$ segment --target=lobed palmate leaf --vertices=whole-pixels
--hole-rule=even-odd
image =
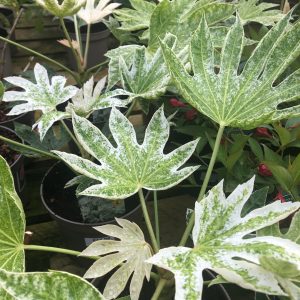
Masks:
[[[36,83],[30,81],[21,77],[8,77],[4,79],[10,83],[23,89],[25,91],[8,91],[4,93],[3,101],[9,102],[24,101],[24,103],[16,104],[8,114],[9,115],[18,115],[27,112],[38,110],[40,110],[43,114],[39,120],[34,124],[39,130],[41,141],[43,139],[48,130],[53,124],[55,122],[68,116],[68,113],[57,111],[56,106],[67,101],[74,96],[78,91],[77,87],[71,86],[65,87],[66,82],[66,78],[62,76],[53,76],[50,83],[47,71],[43,66],[37,63],[34,68],[34,72]]]
[[[153,116],[146,130],[144,140],[142,144],[137,143],[136,134],[133,126],[127,118],[120,112],[116,109],[112,108],[109,123],[110,130],[118,147],[113,146],[98,128],[93,125],[87,120],[74,114],[73,117],[73,125],[75,134],[78,140],[85,150],[101,163],[101,165],[75,155],[58,151],[54,151],[58,156],[77,172],[88,177],[102,182],[86,189],[80,194],[90,196],[101,197],[109,199],[120,199],[128,197],[136,193],[139,189],[144,188],[150,190],[162,190],[167,189],[177,184],[186,178],[196,170],[199,166],[195,166],[182,168],[182,166],[191,156],[198,142],[198,139],[188,143],[167,154],[163,153],[165,145],[168,139],[170,127],[168,121],[164,115],[162,106]]]
[[[250,237],[249,234],[275,223],[299,209],[300,203],[282,203],[278,201],[253,211],[241,218],[242,209],[252,193],[254,182],[254,177],[247,182],[239,186],[226,198],[223,191],[223,181],[213,188],[203,200],[195,203],[195,223],[192,235],[195,248],[179,247],[173,247],[162,249],[148,261],[174,273],[176,284],[176,300],[192,300],[201,299],[203,284],[202,272],[205,268],[210,269],[221,275],[227,282],[232,282],[244,288],[268,294],[286,296],[275,273],[265,268],[261,263],[261,257],[265,256],[287,261],[294,264],[297,270],[300,271],[300,246],[289,240],[270,236]]]
[[[249,129],[281,119],[300,115],[300,104],[292,103],[289,107],[281,108],[277,106],[299,99],[300,93],[299,77],[300,71],[299,69],[280,82],[277,80],[287,67],[300,53],[300,22],[290,26],[289,21],[291,12],[269,31],[259,43],[246,63],[240,74],[239,71],[244,35],[243,27],[238,16],[235,23],[228,32],[222,49],[220,66],[216,69],[213,44],[209,29],[203,17],[200,25],[194,34],[190,46],[190,57],[193,75],[188,74],[183,65],[171,49],[162,42],[161,45],[166,63],[176,86],[185,99],[199,111],[221,125]]]
[[[83,251],[81,255],[86,256],[101,256],[88,270],[84,276],[86,278],[91,278],[100,277],[104,275],[123,263],[119,269],[111,276],[106,285],[104,291],[104,296],[108,299],[115,299],[124,289],[128,280],[132,276],[130,287],[131,300],[138,300],[141,289],[145,278],[149,281],[150,277],[151,265],[144,262],[152,255],[150,245],[145,242],[144,234],[138,226],[134,223],[124,219],[120,219],[116,218],[117,223],[121,226],[113,225],[106,225],[95,227],[96,230],[119,240],[102,240],[96,241]]]

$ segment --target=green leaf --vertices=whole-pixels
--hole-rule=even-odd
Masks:
[[[122,8],[114,11],[114,15],[115,15],[117,20],[121,23],[121,27],[119,29],[126,31],[134,31],[148,28],[150,23],[150,18],[156,6],[155,4],[144,0],[129,0],[131,5],[134,9],[128,8]]]
[[[167,189],[179,183],[193,173],[199,166],[181,168],[194,151],[199,139],[188,143],[167,154],[162,153],[168,138],[170,126],[161,108],[154,114],[146,130],[145,137],[142,144],[138,144],[134,127],[122,113],[113,107],[110,115],[109,124],[110,130],[117,145],[117,148],[111,144],[99,129],[92,125],[89,121],[73,114],[73,125],[75,134],[78,140],[85,150],[101,163],[100,165],[72,154],[56,151],[54,151],[58,156],[77,172],[81,174],[101,182],[101,184],[94,185],[82,192],[81,194],[90,196],[101,197],[109,199],[120,199],[128,197],[136,193],[141,187],[150,190],[162,190]]]
[[[46,70],[43,66],[37,63],[34,68],[34,71],[36,83],[30,81],[21,77],[8,77],[4,79],[12,84],[24,89],[24,91],[8,91],[4,93],[3,100],[8,102],[25,101],[25,103],[15,105],[8,115],[17,115],[31,111],[39,110],[43,113],[42,117],[38,120],[34,126],[37,126],[39,130],[41,141],[42,141],[46,133],[53,123],[61,119],[65,118],[67,114],[56,110],[56,106],[67,101],[77,93],[78,89],[73,86],[64,87],[66,82],[66,78],[62,76],[52,76],[51,83]]]
[[[155,51],[159,46],[159,39],[163,39],[168,32],[176,36],[178,40],[178,47],[181,49],[189,43],[192,34],[196,29],[202,16],[205,14],[209,24],[215,24],[231,16],[235,9],[234,5],[226,3],[219,3],[215,2],[211,3],[203,3],[202,1],[180,0],[175,0],[171,1],[167,0],[162,0],[156,7],[151,16],[150,24],[150,28],[149,51]]]
[[[255,22],[260,23],[266,26],[274,26],[276,22],[283,18],[284,14],[278,9],[273,9],[274,7],[278,7],[278,4],[262,2],[260,4],[258,0],[239,0],[237,6],[237,10],[240,17],[243,25],[244,25],[250,22]]]
[[[249,137],[248,141],[252,152],[254,153],[258,160],[259,161],[263,161],[264,159],[263,151],[259,142],[253,138],[251,137]]]
[[[264,206],[266,202],[268,191],[268,187],[265,187],[253,192],[244,206],[241,215],[244,216],[252,211],[252,210],[260,208]]]
[[[251,129],[263,124],[286,118],[300,115],[300,105],[293,103],[290,107],[282,109],[277,108],[279,104],[296,100],[300,93],[299,79],[300,69],[290,75],[280,83],[274,86],[275,82],[286,68],[300,53],[300,42],[298,38],[300,31],[299,21],[288,30],[290,15],[290,13],[269,31],[259,43],[246,63],[241,73],[238,73],[243,47],[243,40],[244,34],[242,24],[237,16],[236,21],[227,34],[221,55],[221,62],[218,73],[216,73],[213,42],[206,21],[202,19],[201,24],[194,34],[190,46],[190,52],[192,71],[193,75],[188,74],[180,60],[175,54],[165,43],[161,43],[165,60],[175,85],[186,101],[199,111],[217,123],[224,126],[238,127],[244,129]]]
[[[283,166],[285,166],[285,163],[279,154],[278,154],[269,148],[265,145],[263,143],[264,155],[264,160],[267,161]]]
[[[226,280],[245,288],[268,294],[286,296],[279,284],[276,274],[261,266],[260,261],[261,256],[269,256],[295,264],[300,271],[300,246],[293,241],[269,236],[250,237],[249,234],[280,221],[300,208],[300,203],[283,203],[276,201],[264,207],[252,211],[242,218],[240,213],[252,192],[254,184],[254,178],[238,186],[226,199],[223,189],[223,181],[213,188],[203,200],[195,203],[195,223],[192,236],[193,236],[194,248],[180,247],[173,247],[162,249],[147,261],[174,273],[176,285],[175,300],[197,300],[202,298],[203,281],[202,274],[204,269],[208,268],[219,274]]]
[[[54,126],[48,131],[43,140],[43,142],[40,141],[39,134],[35,131],[33,131],[31,127],[24,124],[19,123],[15,122],[14,126],[16,134],[25,142],[31,146],[38,149],[48,152],[52,150],[59,150],[68,143],[70,139],[70,135],[66,131],[63,126]],[[31,151],[27,150],[21,149],[21,147],[15,147],[18,151],[27,156],[32,157],[40,157],[41,155]]]
[[[0,286],[2,287],[12,296],[14,300],[31,300],[35,299],[42,300],[47,300],[51,299],[60,300],[70,299],[75,300],[89,299],[98,300],[105,300],[105,299],[92,284],[91,284],[79,277],[65,272],[51,272],[19,273],[7,272],[3,270],[0,270]]]
[[[285,146],[291,142],[292,140],[291,134],[289,130],[281,126],[281,124],[273,124],[274,127],[279,137],[281,145],[284,146]]]
[[[0,269],[3,269],[7,271],[12,271],[21,272],[25,270],[25,264],[24,251],[22,247],[25,229],[25,217],[20,199],[15,191],[13,178],[11,173],[10,168],[2,156],[0,156],[0,215],[1,224],[0,229]],[[0,281],[0,299],[10,300],[12,299],[3,288]]]
[[[80,254],[84,256],[101,256],[88,270],[83,277],[88,278],[93,278],[100,277],[106,274],[122,263],[121,267],[112,275],[106,284],[103,295],[109,299],[115,299],[122,292],[132,274],[132,277],[130,287],[130,295],[132,300],[138,300],[141,289],[145,277],[149,281],[150,277],[151,265],[144,262],[151,257],[151,248],[149,244],[145,242],[144,234],[138,226],[134,223],[124,219],[115,218],[117,222],[121,227],[114,225],[106,225],[95,227],[96,230],[119,240],[103,240],[94,242]]]

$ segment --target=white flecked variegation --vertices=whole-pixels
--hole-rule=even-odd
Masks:
[[[39,130],[41,140],[43,139],[47,131],[55,121],[65,118],[67,114],[56,110],[56,106],[67,101],[69,99],[73,97],[78,91],[77,87],[71,86],[65,87],[66,82],[66,78],[62,76],[53,76],[50,83],[47,71],[43,66],[37,63],[34,68],[34,72],[36,83],[30,81],[21,77],[6,77],[5,80],[10,83],[23,89],[25,91],[6,91],[3,96],[3,101],[10,102],[23,101],[26,103],[16,104],[8,114],[9,115],[18,115],[27,112],[38,110],[40,110],[43,114],[33,127],[37,126]]]
[[[243,27],[238,16],[235,23],[228,32],[222,49],[220,65],[216,73],[213,43],[207,23],[203,18],[191,41],[190,48],[190,56],[193,75],[188,74],[180,60],[170,48],[162,41],[161,45],[165,60],[172,77],[173,81],[185,100],[202,113],[220,125],[250,129],[260,125],[282,119],[300,115],[300,104],[293,103],[288,107],[280,109],[279,104],[290,102],[299,99],[300,93],[299,77],[300,69],[295,71],[285,79],[278,83],[278,79],[288,66],[300,54],[300,23],[298,22],[293,25],[289,23],[291,12],[273,27],[258,44],[241,72],[239,71],[244,37]]]
[[[254,177],[247,182],[239,186],[226,198],[223,191],[223,181],[213,188],[203,200],[195,203],[195,223],[192,236],[193,236],[194,248],[178,247],[172,247],[163,249],[147,261],[153,264],[171,271],[175,274],[176,286],[176,300],[201,300],[203,286],[202,271],[207,268],[213,270],[219,274],[226,280],[245,288],[268,294],[279,295],[286,295],[279,284],[276,274],[262,267],[259,260],[262,255],[292,262],[300,270],[300,245],[286,239],[269,236],[254,237],[250,238],[249,234],[279,221],[299,209],[300,203],[283,203],[277,201],[266,206],[252,211],[247,216],[241,217],[242,208],[252,193],[254,182]]]
[[[22,273],[7,272],[0,269],[0,286],[8,292],[11,297],[9,300],[47,300],[51,299],[56,300],[62,299],[65,300],[69,299],[76,300],[90,299],[97,300],[106,300],[95,287],[91,284],[78,276],[69,273],[56,271],[52,272],[44,272]],[[7,300],[2,298],[1,298],[1,300]]]
[[[104,291],[104,296],[108,299],[115,299],[124,289],[128,280],[132,276],[130,287],[130,295],[132,300],[138,300],[141,289],[145,277],[149,281],[150,277],[151,265],[144,262],[152,255],[150,245],[145,240],[142,230],[134,223],[124,219],[115,218],[117,222],[121,227],[114,225],[106,225],[95,227],[96,230],[106,235],[119,239],[120,240],[100,240],[94,242],[80,254],[84,256],[103,256],[96,261],[88,270],[84,276],[86,278],[93,278],[100,277],[111,271],[113,269],[123,263],[121,267],[111,276],[106,285]]]
[[[119,99],[116,97],[119,95],[117,90],[112,91],[102,95],[101,94],[105,86],[106,81],[106,77],[105,77],[98,81],[94,89],[94,79],[92,76],[83,86],[78,92],[72,99],[72,103],[69,103],[66,109],[67,112],[72,113],[73,110],[77,115],[88,118],[93,111],[107,108],[115,106],[118,107],[125,107],[128,103],[128,101]],[[120,95],[124,95],[123,91]]]
[[[90,178],[101,181],[101,184],[93,185],[82,192],[81,194],[90,196],[101,197],[109,199],[122,199],[130,196],[136,193],[139,189],[144,188],[150,190],[164,190],[176,185],[194,172],[200,166],[194,166],[182,168],[183,164],[188,160],[194,151],[199,139],[185,144],[171,152],[165,155],[163,151],[169,136],[170,125],[163,112],[163,107],[160,107],[153,116],[146,130],[144,140],[142,144],[137,143],[136,134],[133,126],[127,118],[119,111],[113,107],[111,113],[109,120],[109,128],[118,147],[113,146],[98,128],[93,125],[86,119],[73,114],[73,126],[76,137],[84,149],[97,160],[102,164],[100,165],[75,155],[58,151],[53,151],[75,171]]]

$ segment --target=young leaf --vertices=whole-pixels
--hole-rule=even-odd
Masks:
[[[24,251],[22,247],[25,229],[25,217],[20,199],[15,191],[13,178],[11,173],[10,168],[2,156],[0,156],[0,218],[1,222],[0,231],[0,268],[9,271],[22,272],[25,268],[25,264]],[[10,300],[12,299],[3,288],[0,280],[0,299],[5,299]]]
[[[64,299],[81,300],[83,299],[106,300],[93,285],[79,277],[78,276],[63,272],[51,272],[19,273],[7,272],[3,270],[0,270],[0,286],[4,289],[16,300],[31,300],[36,299],[43,300],[56,299],[54,300]]]
[[[213,188],[203,200],[195,203],[195,225],[193,231],[194,248],[180,247],[173,247],[162,249],[148,261],[174,273],[176,284],[176,300],[182,300],[187,299],[192,300],[201,299],[203,286],[202,271],[207,268],[212,270],[219,274],[226,280],[245,288],[268,294],[281,295],[286,295],[279,285],[275,274],[260,265],[260,257],[264,255],[292,262],[300,271],[300,246],[291,241],[269,236],[244,238],[251,233],[277,222],[299,209],[300,203],[283,203],[276,201],[266,206],[252,211],[242,218],[241,212],[253,189],[254,177],[247,182],[238,186],[226,199],[223,189],[223,181]]]
[[[41,65],[37,63],[34,68],[34,71],[36,83],[33,83],[26,79],[19,77],[8,77],[4,79],[12,84],[24,89],[24,91],[8,91],[4,93],[3,100],[8,102],[21,101],[25,101],[25,103],[15,105],[8,115],[18,115],[22,113],[38,110],[42,111],[43,115],[36,123],[33,127],[38,126],[41,141],[43,139],[46,133],[55,121],[65,118],[68,114],[56,110],[56,106],[65,102],[76,94],[78,90],[76,87],[72,86],[64,87],[66,82],[66,78],[62,76],[53,76],[50,82],[46,69]]]
[[[143,233],[139,227],[134,223],[124,219],[115,218],[117,222],[121,227],[114,225],[105,225],[94,228],[101,233],[114,237],[120,240],[101,240],[93,243],[80,254],[84,256],[100,256],[105,255],[97,260],[88,270],[84,276],[86,278],[94,278],[103,276],[122,263],[122,265],[109,279],[104,290],[104,296],[108,299],[114,299],[122,292],[125,287],[127,282],[133,273],[130,286],[130,295],[132,300],[138,300],[145,276],[149,282],[150,277],[151,265],[144,262],[151,257],[151,247],[145,241]]]
[[[278,9],[273,9],[279,6],[278,4],[262,2],[260,4],[258,0],[240,0],[237,5],[237,10],[240,17],[243,25],[244,25],[250,22],[255,22],[260,23],[266,26],[274,26],[276,22],[283,18],[284,14]]]
[[[135,131],[133,126],[125,116],[115,108],[113,108],[110,115],[109,124],[110,130],[117,145],[117,148],[111,144],[99,129],[92,125],[89,121],[73,114],[73,125],[76,136],[78,140],[86,151],[99,161],[101,166],[75,155],[57,151],[54,151],[58,156],[77,172],[81,174],[96,180],[101,181],[101,184],[93,185],[80,194],[111,199],[120,199],[128,197],[136,193],[141,187],[150,190],[162,190],[167,189],[177,184],[186,178],[196,170],[199,166],[188,167],[182,168],[182,165],[187,161],[194,151],[199,139],[188,143],[167,154],[162,153],[168,138],[170,126],[161,108],[154,114],[146,130],[145,137],[142,144],[138,144]]]
[[[208,27],[204,18],[203,18],[199,27],[193,36],[190,48],[191,63],[194,76],[189,75],[180,61],[169,47],[161,43],[166,63],[176,86],[185,99],[189,103],[199,111],[219,124],[225,126],[238,127],[244,129],[251,129],[263,124],[290,117],[300,115],[300,105],[295,104],[283,109],[278,108],[279,104],[292,101],[298,98],[300,94],[299,76],[300,69],[294,72],[281,82],[274,86],[275,82],[285,69],[297,56],[300,52],[300,41],[298,37],[300,33],[300,23],[298,22],[288,30],[290,13],[269,31],[259,43],[239,75],[238,71],[243,47],[244,30],[238,16],[236,21],[227,34],[221,55],[221,61],[218,74],[215,70],[214,50]]]
[[[101,96],[101,93],[105,85],[106,81],[106,77],[102,78],[96,85],[94,89],[94,79],[92,76],[83,86],[83,88],[79,90],[77,94],[72,98],[72,103],[69,103],[66,109],[67,112],[72,113],[73,110],[76,114],[87,118],[94,111],[114,106],[121,107],[125,107],[128,102],[114,97],[117,96],[116,91],[105,94]]]

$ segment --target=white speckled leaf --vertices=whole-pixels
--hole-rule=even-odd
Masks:
[[[6,81],[25,90],[23,91],[6,91],[3,96],[3,101],[11,102],[20,101],[25,101],[25,103],[20,104],[16,104],[8,114],[9,115],[19,115],[19,114],[31,111],[40,110],[44,115],[48,115],[51,111],[52,116],[56,116],[61,115],[56,111],[56,106],[65,102],[76,94],[78,90],[75,86],[69,86],[65,87],[66,78],[62,76],[53,76],[50,82],[46,69],[41,65],[37,63],[34,68],[34,72],[36,83],[30,81],[21,77],[9,77],[5,78]],[[41,135],[41,140],[49,128],[49,124],[51,123],[50,118],[46,116],[46,121],[42,118],[37,122]],[[61,118],[56,117],[56,121]],[[38,123],[41,121],[41,124]]]
[[[213,188],[203,200],[195,203],[195,222],[193,233],[194,248],[174,247],[163,249],[147,261],[171,271],[175,274],[176,288],[176,300],[201,300],[203,284],[202,271],[207,268],[212,270],[219,274],[226,280],[245,288],[268,294],[279,295],[286,295],[280,287],[276,274],[260,266],[260,257],[264,255],[292,262],[300,271],[300,246],[289,240],[268,236],[249,238],[249,234],[279,221],[299,209],[300,203],[283,203],[276,201],[266,206],[252,211],[242,218],[241,212],[253,189],[254,177],[247,182],[238,186],[226,199],[223,189],[223,181]]]
[[[118,147],[113,146],[102,133],[99,129],[92,125],[89,121],[74,114],[73,119],[74,130],[78,140],[85,150],[101,163],[101,166],[75,155],[57,151],[53,151],[59,156],[72,168],[79,173],[102,182],[87,189],[80,194],[111,199],[120,199],[128,197],[136,193],[141,187],[150,190],[162,190],[167,189],[177,184],[186,178],[196,170],[199,166],[195,166],[182,168],[183,164],[188,160],[194,151],[199,139],[183,145],[175,150],[167,154],[162,153],[169,136],[170,127],[161,106],[153,116],[146,130],[144,141],[142,144],[138,144],[134,127],[122,113],[113,107],[112,109],[109,121],[110,130]]]
[[[156,99],[165,93],[170,80],[170,76],[164,61],[160,47],[154,54],[150,54],[144,46],[135,51],[130,68],[121,56],[119,60],[119,66],[122,86],[125,91],[131,93],[130,98],[131,100],[138,99]],[[172,35],[168,34],[164,40],[169,47],[174,48],[176,47],[176,37]]]
[[[277,278],[280,283],[283,289],[289,296],[292,300],[296,300],[300,299],[300,287],[295,283],[300,281],[300,270],[296,268],[298,266],[288,262],[280,259],[275,259],[271,257],[261,257],[261,263],[265,263],[268,268],[272,267],[273,272],[279,276]],[[268,227],[261,230],[258,233],[263,236],[265,235],[278,237],[291,240],[300,245],[300,212],[298,211],[293,217],[293,218],[288,231],[286,233],[282,233],[278,223]]]
[[[300,104],[293,103],[290,107],[282,109],[277,108],[279,104],[296,100],[300,94],[299,76],[300,68],[276,85],[274,83],[286,68],[300,53],[300,23],[289,26],[290,13],[272,28],[259,43],[248,60],[241,74],[238,73],[243,45],[243,38],[244,34],[242,25],[238,17],[228,33],[221,54],[221,64],[219,72],[215,73],[215,61],[212,40],[209,29],[204,18],[191,40],[190,53],[193,76],[189,75],[180,61],[169,47],[162,43],[163,53],[174,83],[187,102],[188,102],[199,111],[216,122],[225,126],[237,127],[245,129],[250,129],[265,123],[269,123],[281,119],[300,115]]]
[[[0,270],[0,284],[8,293],[12,295],[14,300],[47,300],[51,299],[56,300],[81,300],[85,299],[102,300],[106,300],[92,284],[75,275],[64,272],[51,272],[19,273],[7,272],[3,270]]]
[[[24,250],[22,248],[25,229],[25,217],[20,199],[15,191],[13,178],[9,167],[5,160],[0,155],[0,233],[0,269],[11,271],[22,272],[25,268]],[[0,299],[6,300],[12,299],[2,288],[1,282],[0,284]]]
[[[275,7],[279,8],[279,4],[269,3],[264,2],[258,3],[261,1],[255,0],[240,0],[237,4],[237,10],[239,15],[241,19],[242,24],[244,25],[250,22],[255,22],[263,24],[266,26],[274,26],[276,22],[278,22],[285,15],[278,9],[274,9]]]
[[[196,29],[198,27],[201,16],[205,15],[209,24],[211,25],[226,19],[231,16],[235,9],[234,5],[227,3],[217,3],[217,1],[210,3],[206,3],[202,1],[188,0],[162,0],[156,7],[151,16],[150,23],[150,28],[149,51],[154,52],[159,48],[159,39],[163,39],[167,33],[171,33],[177,37],[178,41],[177,47],[181,49],[186,46],[189,42],[193,33]]]
[[[133,274],[130,286],[130,295],[132,300],[138,300],[144,279],[145,277],[149,282],[151,268],[150,264],[145,263],[146,260],[151,257],[151,248],[149,244],[145,242],[143,233],[139,227],[134,223],[124,219],[116,219],[116,220],[120,226],[114,225],[106,225],[95,227],[96,230],[119,240],[100,240],[93,243],[80,254],[84,256],[103,256],[96,261],[88,270],[84,276],[86,278],[94,278],[102,276],[109,272],[117,266],[123,263],[121,267],[112,275],[108,281],[104,290],[104,296],[108,299],[115,299],[124,289],[129,278]]]
[[[120,94],[118,90],[101,95],[101,93],[104,88],[106,81],[106,77],[105,77],[98,81],[94,89],[94,79],[92,76],[83,86],[78,92],[72,99],[72,103],[69,103],[66,109],[67,112],[72,113],[73,110],[77,115],[82,116],[87,118],[94,111],[107,108],[114,106],[119,107],[125,107],[129,102],[116,98]],[[120,95],[124,95],[123,91]]]

